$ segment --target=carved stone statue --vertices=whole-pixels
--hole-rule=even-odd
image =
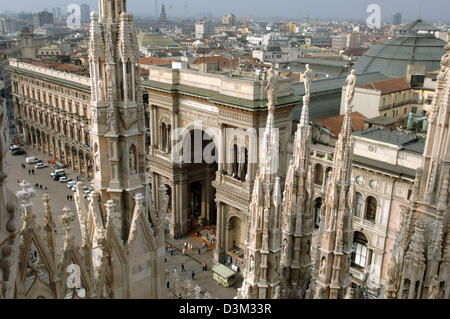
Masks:
[[[136,155],[134,150],[132,149],[131,149],[129,154],[130,168],[130,173],[132,174],[136,174]]]
[[[95,168],[94,168],[96,173],[99,172],[100,166],[100,161],[98,145],[96,143],[95,145],[94,162],[94,164]]]
[[[283,242],[283,257],[285,260],[286,262],[287,256],[287,248],[288,244],[286,239],[284,239]]]
[[[272,67],[269,71],[268,82],[266,87],[268,100],[268,104],[269,114],[274,114],[276,103],[277,105],[277,96],[278,80],[278,76],[273,68]]]
[[[326,259],[324,258],[323,257],[320,268],[320,272],[321,274],[325,274],[326,268]]]
[[[350,75],[347,77],[346,82],[346,96],[345,101],[346,105],[350,106],[353,101],[355,91],[356,81],[356,71],[354,70],[352,70]]]
[[[112,86],[112,66],[111,64],[107,64],[105,69],[106,73],[106,77],[107,83],[108,86]]]
[[[309,103],[310,94],[310,90],[311,84],[313,77],[313,72],[310,68],[309,64],[307,64],[306,67],[306,69],[303,74],[303,79],[305,87],[305,96],[307,96],[307,100]]]
[[[106,97],[104,84],[103,80],[99,80],[98,83],[98,100],[101,101],[105,101],[105,95]]]
[[[440,289],[438,280],[438,276],[435,276],[433,279],[429,288],[429,292],[428,299],[439,299]]]

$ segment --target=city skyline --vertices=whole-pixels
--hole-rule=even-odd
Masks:
[[[301,19],[308,15],[312,18],[348,20],[363,20],[369,15],[366,11],[367,6],[372,3],[381,6],[382,21],[391,21],[393,12],[401,12],[404,21],[409,21],[419,18],[426,20],[447,22],[448,18],[446,13],[450,11],[450,2],[446,0],[431,0],[426,3],[422,0],[415,0],[411,1],[403,0],[392,2],[385,0],[343,0],[339,2],[328,0],[322,0],[314,2],[303,1],[281,0],[276,2],[265,0],[258,1],[252,0],[246,1],[247,6],[242,6],[242,3],[236,0],[230,0],[225,3],[215,3],[213,7],[210,1],[200,0],[167,0],[163,1],[158,0],[158,10],[157,15],[159,16],[162,5],[165,5],[168,17],[191,17],[203,14],[210,13],[214,16],[221,16],[232,12],[239,17],[245,16],[250,17],[271,17],[291,19]],[[60,7],[64,10],[69,4],[75,3],[80,4],[85,3],[89,5],[91,11],[97,11],[98,0],[65,0],[61,1],[47,0],[35,2],[27,0],[16,3],[11,3],[6,11],[11,12],[29,11],[33,12],[45,9],[50,10],[54,7]],[[155,1],[130,1],[128,4],[129,10],[138,16],[155,17]]]

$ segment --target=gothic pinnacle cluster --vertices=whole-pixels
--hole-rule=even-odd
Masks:
[[[238,292],[238,299],[280,299],[280,264],[281,242],[281,189],[280,180],[278,176],[278,152],[279,138],[274,126],[274,117],[276,101],[275,93],[277,88],[278,77],[271,69],[267,88],[269,101],[267,122],[261,147],[259,167],[254,186],[252,200],[249,213],[249,221],[246,232],[245,249],[245,267],[243,271],[244,281]]]
[[[323,206],[318,238],[319,242],[316,249],[315,272],[315,299],[342,299],[347,295],[350,283],[350,267],[353,239],[353,218],[355,207],[355,190],[354,183],[351,179],[351,175],[353,148],[353,138],[351,134],[351,123],[352,103],[356,81],[354,69],[347,79],[345,102],[345,117],[341,133],[336,144],[333,161],[333,169],[327,181],[325,202]]]
[[[310,92],[309,90],[312,79],[312,72],[308,67],[304,74],[304,81],[306,94],[303,99],[303,107],[300,122],[294,140],[293,158],[290,162],[287,174],[282,209],[282,219],[283,234],[282,243],[283,251],[281,259],[282,285],[282,298],[287,298],[291,299],[304,298],[307,290],[312,284],[311,268],[312,264],[311,255],[311,243],[313,230],[312,213],[311,206],[313,185],[312,184],[312,173],[310,163],[311,128],[309,124],[309,108]]]
[[[437,79],[437,88],[429,116],[429,128],[425,146],[423,165],[417,171],[412,198],[410,206],[403,208],[401,225],[396,238],[392,252],[392,258],[389,269],[389,281],[386,294],[386,298],[411,299],[427,298],[432,299],[450,298],[450,283],[449,226],[450,209],[449,198],[450,160],[450,131],[449,127],[450,101],[450,42],[444,47],[447,52],[442,58],[440,72]]]

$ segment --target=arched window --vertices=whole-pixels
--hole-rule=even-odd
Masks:
[[[314,177],[315,184],[319,185],[323,185],[323,169],[322,165],[318,164],[315,167],[315,179]]]
[[[368,241],[366,237],[363,233],[359,232],[355,232],[354,237],[353,248],[352,257],[351,262],[352,260],[352,266],[360,269],[364,269],[366,266],[368,251],[367,247]]]
[[[370,221],[375,222],[376,213],[377,209],[377,200],[373,197],[369,196],[366,201],[365,219],[369,220]]]
[[[361,217],[363,212],[364,205],[364,201],[363,196],[361,193],[357,192],[356,195],[356,205],[355,216],[357,217]]]

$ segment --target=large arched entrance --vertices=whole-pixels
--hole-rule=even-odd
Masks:
[[[193,230],[200,226],[215,226],[217,217],[217,212],[215,200],[215,189],[212,185],[212,182],[215,178],[218,167],[218,152],[212,137],[200,129],[194,129],[184,136],[181,150],[179,154],[181,157],[182,175],[182,179],[188,181],[188,184],[182,188],[182,197],[181,201],[188,201],[185,203],[181,203],[187,210],[183,215],[183,219],[182,223],[187,225],[186,229],[181,231],[184,233]]]

